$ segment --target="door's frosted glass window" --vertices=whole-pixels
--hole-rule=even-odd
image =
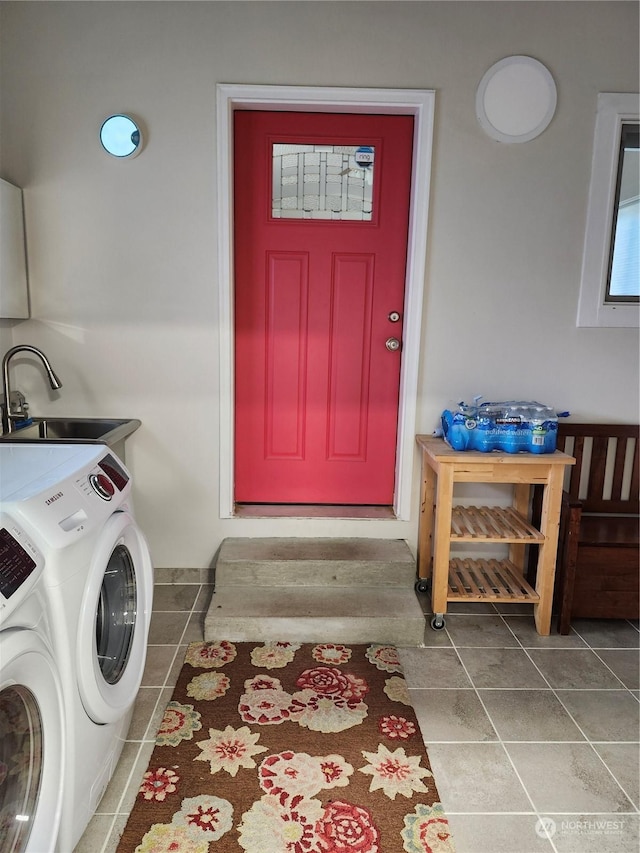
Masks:
[[[375,149],[369,145],[353,146],[298,144],[273,144],[272,217],[279,218],[371,221],[372,213]]]

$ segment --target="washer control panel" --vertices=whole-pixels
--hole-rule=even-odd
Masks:
[[[118,493],[122,493],[126,488],[130,479],[129,474],[114,456],[107,453],[84,477],[80,477],[76,480],[76,484],[82,493],[92,496],[96,495],[106,502],[110,501]]]
[[[129,481],[129,476],[125,469],[121,466],[113,455],[107,454],[98,462],[97,469],[91,472],[88,476],[88,482],[95,493],[101,498],[106,501],[110,501],[116,492],[123,492]]]
[[[130,475],[120,460],[102,446],[94,448],[86,445],[92,456],[72,471],[67,470],[66,476],[57,476],[58,470],[53,470],[17,494],[19,499],[5,502],[7,512],[18,521],[25,531],[39,547],[59,549],[68,547],[76,541],[102,526],[110,515],[126,504],[131,488]]]
[[[44,568],[44,557],[21,528],[6,514],[0,514],[0,625],[4,625],[8,615],[18,608],[29,594]]]
[[[117,458],[108,453],[99,461],[98,466],[110,479],[118,490],[122,492],[129,482],[129,475]]]

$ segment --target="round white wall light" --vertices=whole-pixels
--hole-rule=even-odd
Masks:
[[[554,115],[557,103],[557,91],[553,77],[546,67],[537,60],[527,56],[511,56],[497,62],[484,74],[476,92],[476,109],[478,120],[485,131],[492,139],[507,143],[520,143],[534,139],[548,127]]]
[[[116,158],[123,159],[132,158],[138,155],[142,148],[142,133],[137,123],[129,115],[117,114],[109,117],[103,122],[100,131],[100,141],[105,151]]]

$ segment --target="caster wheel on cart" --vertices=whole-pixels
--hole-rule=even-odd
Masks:
[[[415,591],[419,593],[428,593],[431,587],[431,583],[429,579],[422,578],[417,580],[415,584]]]
[[[431,620],[431,628],[434,630],[440,630],[444,629],[445,625],[445,620],[443,614],[435,614]]]

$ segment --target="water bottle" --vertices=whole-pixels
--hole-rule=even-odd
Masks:
[[[528,450],[532,453],[536,453],[540,454],[546,452],[547,421],[546,416],[547,408],[542,406],[532,406],[529,411],[529,433]]]

